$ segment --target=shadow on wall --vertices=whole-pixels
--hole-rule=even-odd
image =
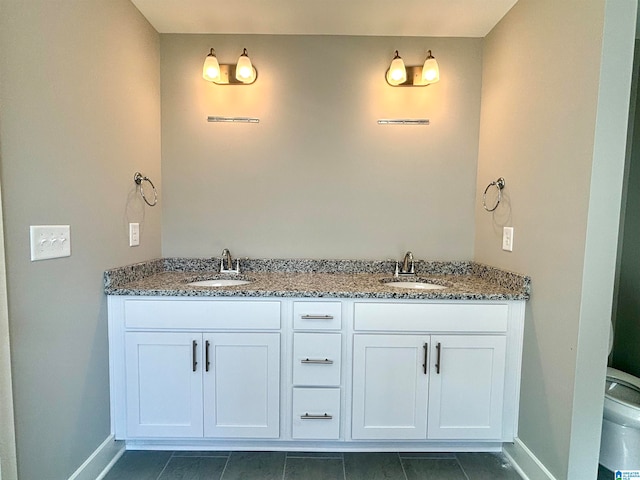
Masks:
[[[633,132],[630,137],[631,143],[627,160],[627,176],[625,180],[626,196],[622,210],[621,223],[621,232],[622,242],[618,252],[619,278],[617,297],[615,301],[615,313],[614,324],[615,332],[611,363],[613,367],[631,374],[640,377],[640,313],[640,250],[637,245],[640,237],[640,171],[640,106],[636,95],[636,104],[634,118],[630,119],[630,125],[633,125]],[[634,84],[632,88],[637,88],[640,66],[639,51],[640,41],[636,40],[636,57],[634,61]]]

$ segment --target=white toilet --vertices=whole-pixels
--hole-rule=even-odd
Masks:
[[[640,470],[640,379],[627,373],[611,368],[607,368],[607,373],[604,403],[604,412],[599,463],[611,471],[622,470]]]

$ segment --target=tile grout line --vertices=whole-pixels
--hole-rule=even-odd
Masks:
[[[342,461],[342,465],[343,475],[344,480],[347,480],[346,473],[346,468],[345,463],[344,452],[341,452]]]
[[[234,452],[229,452],[229,453],[226,460],[225,465],[221,474],[219,478],[219,480],[222,480],[227,468],[229,462],[232,454]]]
[[[470,480],[468,475],[466,471],[462,465],[457,455],[457,453],[454,457],[457,463],[461,469],[466,479],[466,480]]]
[[[174,455],[175,451],[172,451],[172,454],[170,455],[163,468],[157,477],[156,480],[159,480],[163,474],[167,467]]]
[[[407,476],[403,461],[402,457],[400,456],[400,452],[397,452],[398,458],[399,459],[402,470],[405,477],[405,480],[408,480],[408,476]]]
[[[287,463],[288,457],[288,452],[286,452],[285,455],[284,463],[283,467],[282,480],[285,480],[286,470]]]

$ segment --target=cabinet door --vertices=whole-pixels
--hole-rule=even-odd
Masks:
[[[424,370],[428,371],[426,349],[429,342],[429,336],[408,335],[372,335],[354,334],[352,439],[426,439],[428,378]]]
[[[204,437],[261,438],[279,438],[280,348],[280,333],[212,333],[203,335],[205,346],[204,399]]]
[[[506,341],[504,336],[445,335],[440,336],[432,335],[431,340],[431,364],[428,424],[428,439],[500,439],[502,432],[502,420],[504,385]]]
[[[149,333],[138,332],[125,334],[126,350],[126,388],[127,434],[129,438],[142,437],[201,437],[203,433],[202,408],[201,334],[188,333]]]

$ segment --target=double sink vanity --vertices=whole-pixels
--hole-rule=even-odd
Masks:
[[[108,297],[112,429],[117,439],[125,440],[128,449],[252,450],[495,451],[515,438],[517,431],[524,307],[530,291],[530,278],[471,262],[415,262],[413,275],[394,275],[395,262],[334,260],[244,260],[221,270],[220,260],[171,258],[151,261],[105,271],[105,291]]]

